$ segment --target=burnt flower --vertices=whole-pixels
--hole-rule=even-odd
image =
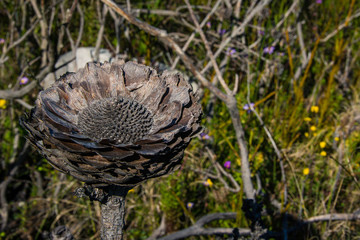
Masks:
[[[193,92],[190,84],[179,74],[171,73],[166,71],[159,74],[152,68],[131,62],[126,63],[122,62],[100,64],[88,63],[86,67],[75,73],[68,73],[55,82],[53,86],[39,93],[36,103],[30,114],[23,117],[21,123],[29,133],[30,140],[55,168],[72,176],[92,186],[99,187],[110,185],[125,186],[133,186],[147,179],[161,176],[175,170],[180,166],[184,151],[190,141],[201,129],[200,123],[201,109],[198,98]]]

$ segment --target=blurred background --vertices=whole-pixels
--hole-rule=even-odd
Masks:
[[[258,0],[195,0],[188,3],[176,0],[162,1],[113,1],[128,14],[164,33],[165,38],[149,32],[143,25],[135,25],[100,0],[1,0],[0,5],[0,165],[0,239],[47,239],[50,232],[58,226],[65,225],[76,239],[99,239],[100,203],[76,197],[73,193],[82,183],[53,169],[47,162],[26,140],[26,134],[19,124],[20,116],[31,109],[38,93],[68,71],[75,71],[90,61],[102,62],[117,59],[131,60],[154,67],[160,72],[166,70],[179,71],[187,77],[202,100],[204,132],[187,147],[181,169],[171,175],[148,181],[130,190],[127,198],[126,239],[153,239],[190,228],[200,218],[213,213],[233,213],[229,218],[216,218],[203,227],[208,229],[221,228],[230,231],[235,228],[251,229],[251,220],[243,208],[245,196],[243,189],[243,161],[248,160],[251,180],[256,190],[256,200],[261,206],[261,218],[263,229],[283,234],[284,239],[334,239],[360,239],[360,2],[353,0]],[[238,239],[229,235],[190,236],[186,239]],[[179,46],[190,61],[191,69],[169,39]],[[237,104],[231,108],[221,94],[234,98]],[[244,136],[239,141],[237,134],[239,129],[244,131]],[[330,214],[335,214],[340,218],[333,220]],[[213,89],[205,85],[210,82]],[[196,17],[201,30],[197,28]]]

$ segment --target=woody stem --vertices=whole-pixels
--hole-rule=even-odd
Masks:
[[[110,186],[105,190],[107,194],[106,198],[101,202],[101,240],[123,240],[123,230],[125,223],[125,204],[127,192],[131,188],[127,187],[114,186]]]

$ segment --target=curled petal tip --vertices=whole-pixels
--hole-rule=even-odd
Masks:
[[[29,115],[24,115],[21,120],[24,128],[30,133],[29,138],[56,169],[69,174],[78,179],[94,186],[99,186],[111,184],[125,186],[133,186],[147,179],[170,173],[180,167],[184,151],[191,139],[197,135],[201,130],[200,120],[201,116],[201,108],[198,96],[194,94],[190,85],[180,74],[169,72],[158,74],[154,68],[132,62],[117,61],[112,63],[99,64],[89,63],[77,72],[64,75],[48,89],[39,93],[36,106]]]

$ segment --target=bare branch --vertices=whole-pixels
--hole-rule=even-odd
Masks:
[[[360,220],[360,212],[359,210],[353,213],[332,214],[328,214],[311,217],[306,220],[304,220],[304,223],[324,222],[331,221],[355,221]]]
[[[235,76],[235,83],[234,88],[232,92],[233,95],[237,95],[236,94],[238,90],[239,82],[239,77],[237,73]]]
[[[117,42],[116,46],[115,53],[117,56],[120,52],[120,45],[121,41],[120,34],[120,20],[119,18],[111,8],[110,7],[109,12],[114,21],[115,25],[115,30]]]
[[[18,39],[6,48],[3,52],[0,58],[0,65],[2,65],[8,58],[6,56],[7,53],[13,48],[17,46],[21,43],[27,38],[29,34],[31,34],[37,25],[39,23],[40,19],[37,19],[29,29]]]
[[[101,44],[104,33],[105,27],[105,22],[108,11],[108,8],[106,4],[103,5],[102,13],[101,14],[100,8],[100,4],[99,2],[98,7],[100,27],[97,38],[95,48],[95,55],[94,59],[95,61],[99,61],[100,46]]]
[[[297,5],[298,5],[299,1],[300,0],[297,0],[293,2],[293,3],[284,15],[284,16],[277,24],[274,30],[277,29],[281,28],[280,27],[294,10]]]
[[[172,17],[180,16],[180,13],[177,11],[166,10],[160,9],[131,9],[131,13],[138,14],[144,13],[148,14],[152,14],[160,16],[160,15],[165,16],[174,16]]]
[[[81,8],[80,4],[77,4],[77,11],[79,12],[80,18],[80,25],[78,37],[76,41],[75,48],[79,48],[78,47],[80,44],[80,42],[82,38],[84,27],[84,14]]]
[[[201,29],[215,12],[222,1],[220,0],[218,0],[215,4],[213,8],[212,9],[203,20],[200,25],[200,27]],[[190,44],[193,40],[195,36],[195,32],[193,32],[188,39],[182,49],[185,53]],[[180,58],[181,57],[177,56],[174,61],[171,67],[173,69],[175,69],[176,66]]]
[[[194,21],[197,31],[200,35],[204,44],[211,61],[215,70],[217,77],[219,80],[227,95],[231,95],[231,91],[223,78],[219,68],[218,64],[217,64],[211,49],[205,35],[200,26],[195,16],[190,4],[188,0],[185,0],[185,1],[187,5],[191,16],[193,21]]]
[[[37,86],[37,82],[36,81],[32,81],[32,82],[22,88],[18,90],[12,90],[14,89],[8,90],[0,90],[0,98],[5,99],[10,99],[23,97],[25,95],[35,88]]]
[[[213,166],[215,167],[216,172],[216,176],[208,173],[206,173],[204,174],[214,179],[217,179],[223,183],[225,188],[232,192],[236,192],[235,193],[240,191],[240,187],[239,185],[230,173],[226,172],[222,167],[216,160],[215,154],[214,153],[209,147],[205,147],[208,153]],[[223,175],[229,179],[233,186],[234,187],[230,187],[222,176]]]
[[[250,236],[252,233],[250,229],[242,228],[203,228],[204,225],[213,221],[223,219],[236,219],[237,213],[235,212],[229,212],[225,213],[215,213],[207,215],[199,219],[195,224],[190,227],[168,235],[159,239],[160,240],[172,240],[183,239],[187,237],[193,236],[226,235],[234,236],[236,232],[236,236]],[[317,222],[340,221],[355,221],[360,220],[360,212],[355,212],[348,214],[328,214],[316,216],[309,218],[305,220],[299,220],[298,224],[294,227],[289,229],[289,233],[295,231],[305,225]],[[283,236],[284,232],[268,232],[267,234],[270,238],[270,236],[279,237]]]
[[[15,101],[22,105],[24,107],[29,110],[31,110],[34,106],[27,103],[23,100],[21,99],[15,99]]]
[[[247,25],[256,15],[257,14],[264,9],[264,7],[268,5],[271,1],[272,0],[263,0],[251,11],[249,13],[238,28],[236,28],[232,31],[231,35],[224,40],[220,45],[217,51],[215,52],[214,57],[217,58],[220,54],[230,42],[232,39],[242,33]],[[201,72],[201,74],[203,74],[207,72],[210,68],[212,66],[212,62],[209,62],[204,68]],[[257,1],[253,1],[254,4]]]
[[[174,233],[164,237],[157,239],[160,240],[172,240],[183,239],[192,236],[201,236],[220,235],[228,235],[233,236],[235,231],[237,236],[250,236],[251,232],[250,229],[238,228],[207,228],[199,227],[195,226],[197,227],[191,227]]]
[[[204,228],[203,226],[206,224],[216,220],[227,219],[236,219],[237,213],[233,212],[228,212],[226,213],[215,213],[207,215],[201,218],[192,226],[186,229],[181,230],[159,239],[157,240],[172,240],[181,239],[192,236],[196,236],[217,235],[233,235],[236,230],[238,236],[250,236],[251,231],[250,229],[240,228]]]
[[[41,67],[45,67],[46,66],[48,61],[47,56],[47,50],[49,42],[48,35],[48,25],[45,18],[45,14],[40,12],[36,0],[30,0],[31,3],[38,19],[40,20],[41,34],[41,41],[40,48],[42,51]]]
[[[103,2],[131,23],[148,33],[159,38],[161,40],[168,46],[174,50],[180,57],[185,65],[201,83],[216,95],[220,100],[226,101],[227,96],[223,93],[205,78],[196,68],[192,62],[188,57],[182,50],[176,42],[169,37],[165,30],[158,29],[152,26],[147,23],[141,21],[128,14],[120,8],[111,0],[100,0]]]
[[[337,29],[332,32],[324,38],[319,41],[322,42],[326,42],[333,37],[340,31],[347,26],[349,22],[356,18],[360,17],[360,10],[356,11],[354,15],[353,15],[347,19],[341,24],[337,27]]]
[[[38,81],[32,81],[32,82],[18,90],[18,89],[15,88],[6,90],[0,90],[0,98],[5,99],[11,99],[20,98],[32,91],[37,85]],[[40,83],[46,75],[50,72],[51,72],[52,66],[54,62],[54,58],[52,52],[50,52],[49,57],[49,64],[38,73],[35,77]]]
[[[306,65],[307,61],[308,61],[307,58],[306,50],[303,38],[302,30],[300,21],[298,24],[297,22],[297,31],[300,45],[302,57],[302,65]]]

